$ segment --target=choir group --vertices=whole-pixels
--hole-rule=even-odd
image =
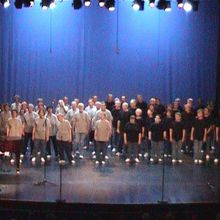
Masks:
[[[148,103],[144,101],[142,95],[137,95],[136,99],[131,99],[128,103],[125,95],[120,98],[113,98],[113,94],[108,94],[107,100],[100,102],[97,96],[90,97],[87,107],[76,98],[69,105],[68,96],[58,101],[57,106],[45,106],[43,99],[39,98],[36,106],[25,101],[20,102],[20,98],[17,94],[14,98],[14,103],[10,104],[6,103],[1,105],[0,112],[0,135],[1,139],[16,140],[22,140],[21,157],[21,161],[30,157],[32,164],[40,163],[44,164],[46,160],[51,160],[52,153],[61,166],[66,163],[75,164],[78,159],[83,159],[86,150],[91,149],[92,156],[96,164],[104,164],[108,158],[107,150],[109,147],[115,155],[125,159],[126,163],[132,162],[139,163],[141,159],[150,160],[151,163],[161,162],[166,157],[170,157],[173,164],[183,162],[183,153],[188,154],[193,156],[194,163],[200,164],[207,160],[213,161],[217,165],[220,154],[220,111],[214,116],[213,104],[204,105],[201,99],[195,104],[192,98],[187,99],[182,107],[181,101],[178,97],[173,103],[167,105],[163,105],[158,98],[152,97]],[[11,155],[11,163],[14,162],[13,155]]]

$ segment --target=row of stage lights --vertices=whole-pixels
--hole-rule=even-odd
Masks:
[[[133,0],[132,4],[132,8],[137,11],[143,11],[144,9],[145,3],[146,3],[152,8],[158,8],[159,10],[163,10],[167,12],[169,12],[172,10],[171,5],[171,0]],[[175,0],[178,8],[183,9],[188,12],[192,10],[197,12],[199,5],[199,0]],[[105,7],[110,11],[114,11],[115,9],[115,0],[98,0],[98,4],[101,8]],[[21,9],[23,7],[21,6],[28,7],[33,7],[34,5],[34,0],[15,0],[14,4],[17,9]],[[44,9],[45,10],[49,8],[53,10],[56,6],[57,1],[55,0],[41,0],[40,4],[43,10]],[[74,9],[80,9],[83,5],[88,8],[91,4],[91,0],[84,0],[83,2],[80,0],[73,0],[72,7],[73,5]],[[1,4],[4,8],[8,8],[10,5],[10,0],[0,0],[0,6]]]

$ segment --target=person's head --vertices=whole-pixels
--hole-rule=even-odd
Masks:
[[[207,108],[204,108],[203,112],[204,110],[204,117],[209,117],[210,116],[210,112],[209,108],[205,107]]]
[[[161,115],[157,114],[155,117],[155,123],[157,123],[157,124],[161,122]]]
[[[67,105],[68,103],[68,97],[66,96],[65,95],[63,99],[64,105]]]
[[[173,107],[174,109],[178,109],[179,107],[179,102],[175,101],[174,100]]]
[[[71,108],[75,111],[77,108],[77,103],[74,101],[72,101],[71,104]]]
[[[116,100],[118,101],[115,101],[115,109],[119,110],[121,108],[121,104],[120,100]]]
[[[12,116],[12,118],[16,118],[18,114],[17,110],[15,109],[14,108],[11,112]]]
[[[153,104],[151,104],[150,103],[149,108],[153,113],[155,109]]]
[[[131,115],[129,120],[130,122],[130,123],[134,124],[136,120],[135,117],[135,115]]]
[[[97,101],[95,104],[97,110],[100,110],[101,108],[101,102]]]
[[[25,101],[24,100],[21,104],[21,109],[26,110],[27,108],[27,102]]]
[[[155,103],[156,105],[160,105],[161,104],[161,100],[159,98],[155,98]]]
[[[48,106],[47,109],[48,114],[52,114],[53,108],[52,106]]]
[[[8,103],[5,103],[3,106],[4,111],[8,112],[9,110],[10,112],[10,107]]]
[[[128,103],[126,102],[125,101],[122,105],[122,110],[124,111],[128,111]]]
[[[112,94],[108,94],[107,99],[108,102],[112,102],[113,100],[113,95]]]
[[[77,98],[74,99],[74,100],[77,104],[77,106],[80,102],[81,101]]]
[[[149,118],[153,117],[153,113],[149,108],[147,111],[147,115]]]
[[[137,102],[142,103],[143,101],[143,96],[139,94],[137,96]]]
[[[94,106],[94,102],[93,99],[89,99],[88,102],[88,106],[92,108]]]
[[[96,95],[95,94],[92,98],[94,103],[96,103],[98,100],[98,96]]]
[[[58,102],[59,106],[64,106],[64,102],[61,98]]]
[[[156,99],[152,97],[153,98],[150,98],[149,104],[151,105],[155,105],[156,103]]]
[[[187,103],[191,109],[193,106],[193,99],[192,98],[188,98],[187,101]]]
[[[203,109],[198,109],[197,112],[197,118],[199,119],[203,119],[203,114],[204,116]]]
[[[142,110],[139,108],[137,108],[135,112],[135,114],[137,117],[141,117],[142,115]]]
[[[202,98],[198,98],[197,101],[198,106],[200,106],[204,103],[203,102]]]
[[[181,99],[180,98],[176,98],[174,102],[178,103],[178,105],[180,105]]]
[[[101,102],[101,111],[106,111],[106,103],[105,102]]]
[[[64,115],[60,113],[57,114],[57,118],[59,121],[63,121],[64,119]]]
[[[32,113],[34,109],[34,105],[30,103],[28,106],[28,112],[31,113]]]
[[[43,98],[38,98],[37,100],[37,104],[42,103],[43,103]]]
[[[105,112],[101,112],[100,114],[100,118],[101,120],[105,120],[107,117],[106,113]]]
[[[181,113],[180,112],[176,112],[175,115],[175,120],[176,122],[180,122],[181,120]]]
[[[172,111],[170,110],[166,110],[166,116],[167,118],[171,118],[172,116]]]
[[[78,104],[79,112],[83,112],[84,110],[84,104],[82,103],[80,103]]]
[[[191,111],[191,107],[187,104],[185,104],[184,107],[185,112],[190,113]]]
[[[115,102],[119,101],[120,103],[120,100],[117,96],[114,100],[114,102]]]
[[[15,103],[19,103],[20,96],[19,95],[15,95],[14,98]]]
[[[44,109],[40,109],[42,110],[39,110],[38,115],[39,113],[40,118],[44,118],[45,114],[45,110]]]
[[[126,96],[124,94],[121,98],[121,102],[124,103],[122,102],[126,102]]]
[[[136,100],[135,99],[131,99],[130,102],[130,107],[131,109],[135,109],[136,107]]]

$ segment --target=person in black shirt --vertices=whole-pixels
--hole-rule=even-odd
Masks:
[[[119,134],[117,132],[117,123],[119,119],[120,115],[121,107],[121,102],[119,101],[115,101],[115,106],[112,110],[111,112],[113,117],[112,124],[113,131],[113,135],[112,152],[115,152],[117,147],[118,147],[119,143]]]
[[[156,98],[155,113],[161,115],[163,118],[165,110],[165,108],[163,104],[162,106],[160,99],[158,98]]]
[[[136,106],[136,107],[141,109],[143,114],[143,118],[145,119],[147,111],[147,104],[144,100],[143,102],[143,98],[142,95],[137,95]]]
[[[138,108],[137,110],[136,108],[135,114],[136,118],[136,122],[141,130],[141,135],[142,133],[141,139],[142,137],[141,145],[138,146],[138,151],[139,157],[142,157],[143,153],[145,153],[144,150],[143,140],[145,131],[143,130],[145,129],[144,126],[144,121],[142,117],[142,110]]]
[[[174,164],[177,160],[180,163],[182,163],[182,155],[181,151],[182,143],[184,142],[185,138],[185,131],[184,124],[181,119],[181,113],[177,112],[175,115],[175,121],[173,122],[172,123],[169,131],[170,135],[170,141],[172,144],[172,161]]]
[[[211,151],[211,146],[214,135],[214,121],[211,114],[210,110],[208,108],[204,108],[204,119],[206,123],[207,131],[207,138],[205,143],[204,144],[204,148],[205,152],[206,160],[209,160],[210,159]]]
[[[217,164],[219,162],[220,156],[220,109],[219,112],[219,117],[216,119],[215,124],[215,139],[216,143],[215,148],[215,157],[214,162]]]
[[[113,95],[112,94],[108,94],[107,101],[106,99],[105,105],[106,103],[106,107],[110,112],[112,110],[115,104],[113,99]]]
[[[190,153],[191,155],[192,151],[192,143],[190,139],[192,126],[192,123],[194,119],[194,115],[192,111],[191,112],[191,108],[188,104],[184,105],[184,112],[182,114],[182,120],[183,120],[186,131],[185,143],[183,144],[182,148],[185,153]]]
[[[119,144],[118,149],[116,154],[118,157],[122,153],[122,149],[124,144],[124,132],[125,126],[129,121],[130,113],[128,109],[128,103],[124,102],[122,105],[122,109],[119,115],[119,118],[117,122],[117,133],[118,133],[120,137],[119,138]],[[126,147],[124,150],[126,151]]]
[[[149,141],[149,136],[148,136],[151,125],[155,122],[155,117],[154,119],[153,113],[149,108],[147,111],[147,116],[145,122],[145,143],[144,141],[145,145],[145,152],[144,156],[145,158],[150,157],[151,147],[151,141]]]
[[[140,126],[136,123],[135,116],[133,115],[130,116],[130,120],[126,125],[124,131],[124,143],[127,147],[127,157],[125,161],[128,162],[129,162],[132,160],[132,156],[134,158],[135,162],[139,163],[138,154],[138,145],[142,144],[141,143],[141,131]]]
[[[130,115],[135,115],[135,112],[137,108],[136,107],[136,100],[135,99],[131,99],[130,102],[130,108],[129,109]]]
[[[168,157],[167,156],[171,157],[171,152],[172,150],[171,151],[171,147],[172,149],[170,140],[169,135],[170,134],[169,130],[173,121],[172,115],[172,111],[171,110],[167,110],[166,113],[166,115],[163,120],[164,127],[166,131],[166,137],[164,149],[164,157]]]
[[[206,123],[204,119],[203,112],[203,111],[204,110],[200,109],[198,110],[197,111],[197,118],[193,121],[191,133],[191,141],[193,141],[193,147],[194,159],[194,163],[200,163],[204,162],[202,160],[203,155],[202,150],[203,143],[206,142],[207,132]]]
[[[162,161],[162,157],[161,159],[163,153],[164,141],[166,138],[166,132],[163,125],[161,121],[161,117],[160,115],[156,115],[155,119],[155,123],[152,124],[149,131],[149,139],[151,142],[152,152],[150,161],[153,162],[154,162],[155,159],[158,159],[160,163]]]

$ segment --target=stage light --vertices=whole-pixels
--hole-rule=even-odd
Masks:
[[[104,7],[105,5],[105,0],[99,0],[99,5],[100,7]]]
[[[146,3],[142,0],[134,0],[132,5],[133,9],[137,11],[138,10],[142,11],[143,9],[144,11],[144,3]]]
[[[15,0],[14,4],[16,9],[21,9],[23,4],[23,1],[21,0]]]
[[[91,5],[91,1],[89,0],[84,0],[84,4],[87,8],[88,7]]]
[[[49,5],[50,9],[54,9],[56,6],[56,4],[54,0],[52,0]]]
[[[152,8],[156,7],[155,6],[155,0],[149,0],[149,6]]]
[[[115,9],[115,0],[107,0],[105,4],[105,7],[110,11],[114,11]]]
[[[184,5],[184,7],[183,7],[186,12],[190,12],[192,9],[193,8],[192,1],[188,0],[187,0]]]
[[[172,10],[171,7],[171,2],[170,1],[166,1],[165,8],[163,9],[167,12],[170,12]]]
[[[10,5],[10,1],[8,0],[2,0],[0,1],[1,5],[3,5],[4,8],[8,8]]]
[[[72,5],[74,8],[75,9],[80,9],[82,7],[82,3],[81,0],[74,0],[72,4]]]
[[[183,0],[177,0],[177,4],[178,8],[183,8],[184,4],[183,5]]]

